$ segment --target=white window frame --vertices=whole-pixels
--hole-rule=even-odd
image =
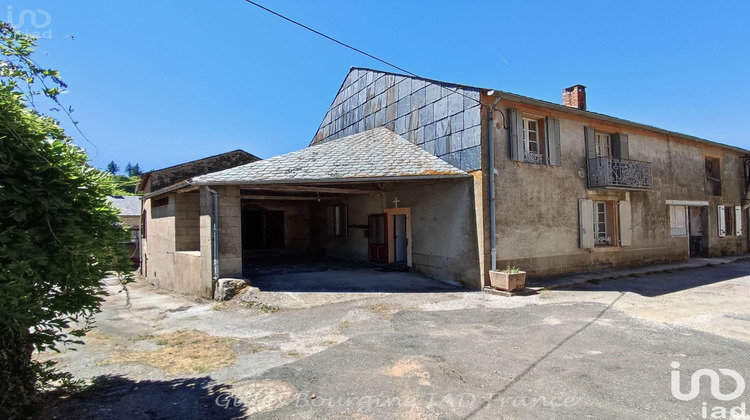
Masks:
[[[612,142],[611,135],[603,133],[596,132],[595,136],[596,138],[596,151],[597,157],[612,157]]]
[[[523,117],[523,131],[524,151],[527,152],[541,154],[539,132],[539,120],[532,118]],[[533,141],[530,138],[530,133],[535,133],[537,139]],[[536,130],[531,130],[529,124],[533,122],[536,126]],[[530,147],[532,143],[536,145],[536,151],[532,151]]]
[[[684,237],[688,236],[688,219],[687,206],[677,205],[669,205],[670,227],[670,235],[673,237]]]
[[[610,215],[608,213],[606,201],[593,201],[594,221],[594,239],[595,245],[612,245],[612,239],[611,232],[608,231],[609,219]],[[604,230],[600,229],[600,224],[604,223]]]

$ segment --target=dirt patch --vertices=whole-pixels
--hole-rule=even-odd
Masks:
[[[414,378],[418,379],[420,385],[431,385],[430,380],[431,374],[423,364],[418,361],[407,359],[400,359],[394,363],[391,367],[385,369],[382,373],[387,376],[401,378]]]
[[[381,319],[387,320],[392,319],[393,315],[402,310],[403,306],[385,303],[379,303],[381,304],[370,305],[368,308],[375,313],[379,315]]]
[[[237,340],[229,338],[223,338],[215,337],[200,331],[180,331],[169,334],[152,336],[159,348],[154,351],[138,351],[134,352],[126,351],[113,355],[107,363],[145,363],[169,374],[178,374],[183,373],[198,374],[210,371],[233,364],[237,358],[237,354],[232,348]]]

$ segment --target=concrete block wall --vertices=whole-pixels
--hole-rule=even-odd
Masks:
[[[481,128],[479,94],[477,89],[447,84],[428,80],[365,69],[353,69],[349,73],[313,139],[312,144],[328,141],[375,128],[384,126],[462,170],[476,170],[481,168]]]
[[[242,250],[241,227],[241,207],[240,190],[238,186],[218,186],[214,188],[219,195],[219,251],[220,273],[220,277],[229,277],[242,278]]]
[[[197,193],[184,193],[175,195],[175,243],[176,251],[200,251],[200,222],[199,218],[200,204],[200,195]]]

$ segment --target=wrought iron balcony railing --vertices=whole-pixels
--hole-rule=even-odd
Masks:
[[[588,177],[588,188],[605,188],[609,187],[631,189],[649,189],[653,188],[653,177],[652,166],[650,162],[646,162],[608,157],[598,157],[587,160]]]

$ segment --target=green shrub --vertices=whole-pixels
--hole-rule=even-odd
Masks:
[[[0,62],[0,379],[0,418],[24,418],[37,392],[54,383],[65,383],[70,376],[54,371],[52,364],[32,361],[32,352],[55,348],[60,344],[73,342],[85,333],[87,322],[75,325],[75,321],[86,320],[98,310],[103,292],[98,283],[109,269],[125,270],[128,259],[118,242],[127,240],[127,234],[119,225],[116,213],[106,201],[109,185],[107,175],[89,166],[85,152],[73,144],[55,119],[39,114],[33,97],[58,104],[57,96],[65,86],[55,71],[40,69],[30,57],[35,44],[32,38],[16,32],[7,24],[0,22],[0,46],[3,56]]]

